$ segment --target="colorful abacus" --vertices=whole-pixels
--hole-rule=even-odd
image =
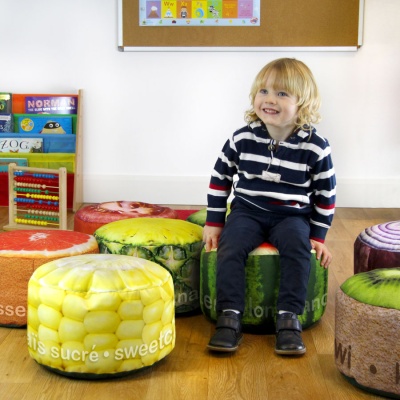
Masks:
[[[24,167],[11,163],[9,166],[9,224],[3,227],[4,230],[22,229],[35,229],[39,228],[52,229],[67,229],[66,208],[66,168],[61,168],[58,170]]]

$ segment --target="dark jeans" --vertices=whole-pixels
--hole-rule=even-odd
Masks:
[[[308,219],[304,216],[298,215],[282,215],[252,208],[240,201],[235,200],[222,232],[218,245],[217,256],[217,312],[226,309],[235,309],[243,313],[245,306],[245,265],[249,253],[263,242],[269,242],[277,248],[280,254],[280,284],[277,305],[277,310],[289,311],[299,315],[303,313],[305,304],[310,269],[311,247],[309,236],[310,231]]]

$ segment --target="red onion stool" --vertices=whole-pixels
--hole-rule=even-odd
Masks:
[[[359,234],[354,244],[354,273],[363,272],[378,268],[385,268],[400,267],[400,221],[392,221],[367,228]]]
[[[102,379],[119,377],[149,367],[164,358],[173,350],[175,343],[174,291],[172,277],[164,268],[148,260],[120,255],[89,254],[60,259],[43,265],[36,270],[29,281],[28,290],[28,301],[29,307],[27,333],[29,353],[39,364],[55,373],[81,379]]]
[[[118,220],[141,217],[158,218],[178,218],[177,213],[171,208],[142,202],[122,201],[110,201],[110,202],[88,205],[81,208],[75,213],[74,220],[74,230],[85,233],[92,234],[99,228],[104,225]]]
[[[349,382],[362,389],[385,397],[400,398],[400,342],[399,337],[400,315],[400,299],[398,287],[400,280],[400,268],[379,268],[365,272],[361,272],[352,276],[343,283],[336,293],[335,316],[335,341],[334,348],[335,362],[338,369]]]
[[[0,233],[0,326],[18,327],[26,325],[27,284],[32,274],[40,265],[56,259],[75,255],[99,252],[97,242],[93,236],[78,232],[63,230],[41,230],[17,230]]]

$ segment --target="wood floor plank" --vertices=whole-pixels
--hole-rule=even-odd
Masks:
[[[32,363],[28,351],[26,337],[26,329],[13,329],[0,346],[0,383],[29,383],[33,381],[36,373],[36,365]]]

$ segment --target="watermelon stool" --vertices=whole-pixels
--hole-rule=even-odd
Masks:
[[[275,332],[275,323],[276,305],[279,287],[280,264],[279,253],[275,247],[268,243],[264,243],[249,254],[245,270],[246,280],[245,309],[242,320],[243,328],[249,330],[258,330],[270,333]],[[299,318],[303,328],[307,328],[318,321],[324,313],[327,304],[328,270],[321,266],[313,251],[311,259],[311,268],[308,286],[306,304],[304,313]],[[215,322],[217,318],[216,303],[216,272],[217,256],[216,249],[206,253],[203,249],[201,254],[200,265],[200,303],[203,314]]]
[[[28,283],[28,324],[27,329],[28,349],[31,357],[38,363],[53,372],[73,378],[86,379],[102,379],[119,377],[151,366],[165,357],[172,351],[175,345],[175,325],[173,281],[171,276],[164,268],[150,261],[129,256],[97,254],[88,254],[59,259],[43,265],[34,272]]]
[[[26,317],[27,289],[28,281],[35,269],[45,263],[59,258],[89,253],[99,253],[97,242],[94,237],[83,233],[64,230],[41,230],[17,230],[0,233],[0,326],[19,327],[26,325],[27,321]]]
[[[365,272],[377,268],[385,268],[400,267],[400,221],[394,221],[372,226],[366,229],[359,234],[354,244],[354,273]]]
[[[178,218],[177,214],[173,209],[143,202],[121,201],[110,201],[110,202],[88,205],[81,208],[74,214],[74,230],[77,231],[89,234],[93,234],[98,228],[108,223],[119,220],[124,219],[141,217],[160,218]]]
[[[351,383],[359,388],[382,396],[400,399],[400,342],[399,337],[400,315],[400,297],[398,293],[398,282],[400,282],[400,268],[391,268],[383,269],[379,268],[365,272],[361,272],[351,277],[344,282],[336,293],[335,316],[335,363],[340,373]]]
[[[158,218],[135,218],[121,220],[109,223],[96,230],[94,235],[98,242],[100,253],[109,254],[120,254],[138,257],[150,260],[160,265],[170,272],[173,278],[175,298],[175,313],[186,313],[199,309],[199,283],[200,253],[203,246],[202,238],[203,228],[195,224],[178,219]]]

